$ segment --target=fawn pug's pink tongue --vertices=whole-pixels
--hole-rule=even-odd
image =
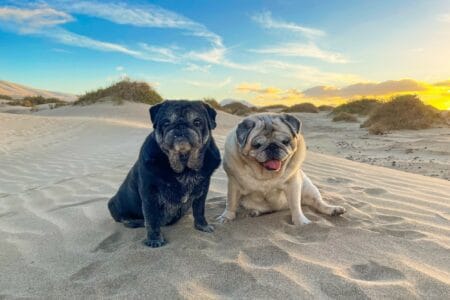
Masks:
[[[267,170],[272,171],[279,171],[281,167],[281,161],[279,160],[269,160],[265,162],[264,161],[263,165]]]

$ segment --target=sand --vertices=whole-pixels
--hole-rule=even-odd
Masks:
[[[127,103],[119,107],[106,103],[85,107],[65,107],[29,115],[0,113],[0,298],[121,298],[214,299],[218,298],[285,299],[331,298],[350,299],[381,298],[412,299],[416,298],[443,299],[450,295],[450,181],[351,161],[309,151],[304,169],[319,187],[328,202],[345,206],[347,213],[341,217],[326,217],[305,208],[307,217],[314,223],[298,228],[290,223],[288,210],[253,218],[240,214],[234,222],[217,226],[214,235],[193,230],[193,218],[188,214],[175,225],[162,228],[169,243],[164,248],[152,249],[142,246],[145,229],[128,229],[114,222],[107,211],[106,203],[116,190],[136,158],[141,143],[151,129],[146,105]],[[213,176],[206,209],[207,218],[212,222],[225,208],[226,180],[224,170],[220,169]],[[215,137],[222,150],[225,134],[240,118],[220,112]],[[310,125],[304,119],[305,131]]]

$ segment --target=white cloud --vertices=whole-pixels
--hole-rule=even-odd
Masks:
[[[122,66],[117,66],[116,68],[116,72],[117,71],[121,72],[124,71],[125,68]]]
[[[212,65],[211,64],[205,65],[200,65],[188,62],[186,67],[182,69],[185,71],[197,72],[208,73]]]
[[[258,23],[263,27],[269,29],[278,29],[287,30],[293,32],[300,33],[310,38],[324,36],[325,32],[321,30],[313,28],[307,27],[294,23],[281,20],[274,19],[271,14],[271,12],[261,12],[263,13],[256,14],[252,16],[252,20]]]
[[[0,7],[0,22],[4,22],[6,26],[9,26],[23,33],[31,33],[47,27],[51,27],[73,21],[74,20],[72,16],[64,12],[58,11],[52,8],[47,7],[32,9],[22,9],[10,7]]]
[[[186,80],[185,82],[188,84],[198,87],[218,88],[219,88],[223,87],[231,83],[232,81],[231,77],[229,77],[224,80],[219,82],[205,82]]]
[[[138,27],[161,28],[169,28],[185,30],[190,34],[196,36],[206,39],[216,46],[222,46],[222,38],[218,35],[210,31],[203,25],[176,13],[157,6],[148,4],[144,5],[133,5],[122,2],[108,3],[93,1],[56,1],[57,7],[68,12],[92,16],[108,20],[117,24],[123,24],[132,25]]]
[[[450,13],[446,14],[442,14],[438,15],[438,21],[448,23],[450,23]]]
[[[270,54],[282,56],[307,57],[316,58],[327,62],[334,63],[346,63],[349,61],[341,54],[322,50],[312,43],[305,44],[297,43],[286,43],[275,46],[258,49],[254,49],[249,51],[264,54]]]

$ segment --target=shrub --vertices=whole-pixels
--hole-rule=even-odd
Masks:
[[[314,104],[310,103],[299,103],[301,104],[296,104],[283,110],[283,112],[293,113],[298,112],[314,113],[318,113],[319,111],[319,110]]]
[[[255,108],[249,107],[239,102],[233,102],[222,106],[222,108],[223,110],[231,114],[239,115],[240,116],[245,116],[257,111],[257,109]]]
[[[321,105],[318,107],[319,111],[332,111],[334,108],[334,106],[328,105]]]
[[[401,95],[393,98],[392,100],[381,105],[373,111],[369,117],[361,126],[362,127],[368,128],[370,133],[379,134],[385,133],[391,130],[411,129],[415,130],[429,128],[435,125],[445,123],[440,112],[440,111],[428,105],[426,105],[415,95]]]
[[[358,121],[357,117],[352,114],[345,112],[340,112],[333,117],[332,121],[335,122],[343,121],[348,122],[358,122]]]
[[[383,103],[375,99],[371,99],[365,98],[359,100],[353,101],[340,105],[333,109],[332,114],[337,114],[343,112],[349,113],[352,114],[357,114],[361,116],[365,116],[369,114],[382,104]]]
[[[45,98],[41,96],[27,96],[20,100],[17,100],[11,101],[7,103],[8,105],[17,106],[34,107],[32,106],[43,104],[48,104],[52,103],[59,104],[66,104],[66,102],[61,100],[57,98]]]
[[[218,103],[216,99],[211,97],[207,97],[203,98],[203,101],[210,105],[212,107],[217,110],[221,110],[222,108],[222,106]]]
[[[0,94],[0,99],[7,100],[12,100],[12,97],[11,97],[7,95]]]
[[[280,112],[285,110],[289,108],[288,106],[280,104],[277,104],[273,105],[263,106],[258,108],[258,112],[271,112],[269,111],[276,112]]]
[[[121,99],[136,102],[144,103],[152,105],[160,102],[164,99],[150,86],[146,82],[130,81],[129,79],[125,79],[110,86],[106,88],[101,88],[94,91],[88,92],[84,95],[80,96],[78,100],[74,102],[74,105],[85,105],[92,104],[98,102],[105,101],[104,97],[112,98],[116,104],[120,104],[121,101],[116,100]]]

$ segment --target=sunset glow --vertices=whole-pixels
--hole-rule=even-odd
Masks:
[[[247,100],[257,105],[290,104],[307,101],[316,104],[335,104],[363,97],[388,99],[394,95],[409,93],[419,95],[423,101],[440,109],[449,109],[450,79],[450,1],[444,1],[362,1],[353,2],[279,1],[261,2],[257,1],[205,1],[186,4],[179,1],[160,2],[134,1],[102,1],[90,0],[73,2],[61,0],[33,1],[0,1],[0,79],[38,88],[76,94],[106,86],[125,77],[148,82],[166,99],[199,99],[210,97],[220,100],[227,98]]]

